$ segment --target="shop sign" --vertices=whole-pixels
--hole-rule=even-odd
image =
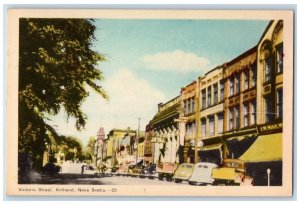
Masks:
[[[258,127],[258,132],[260,133],[273,132],[282,131],[283,125],[283,123],[274,123],[276,124],[260,125]]]

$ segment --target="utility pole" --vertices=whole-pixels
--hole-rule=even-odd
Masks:
[[[138,142],[139,138],[140,124],[140,118],[138,118],[138,128],[136,138],[136,164],[138,161]]]

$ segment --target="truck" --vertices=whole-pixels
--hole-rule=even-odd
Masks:
[[[166,179],[168,181],[172,181],[173,177],[174,174],[178,166],[176,163],[164,162],[159,162],[156,168],[156,173],[158,174],[158,178],[159,180],[163,180]]]

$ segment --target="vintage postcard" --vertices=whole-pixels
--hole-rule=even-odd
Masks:
[[[7,32],[7,104],[6,167],[6,195],[65,196],[292,196],[293,113],[293,58],[293,11],[275,10],[110,10],[92,9],[88,10],[36,9],[12,9],[8,11]]]

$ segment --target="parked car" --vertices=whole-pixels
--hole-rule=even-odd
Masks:
[[[193,172],[191,176],[188,180],[189,184],[195,185],[199,185],[204,184],[202,185],[208,184],[212,184],[214,180],[212,177],[212,171],[213,169],[219,167],[216,164],[207,162],[201,162],[196,164],[195,164]]]
[[[159,180],[163,180],[166,179],[168,181],[172,181],[173,179],[174,174],[177,168],[178,168],[178,164],[177,163],[165,162],[161,162],[157,164],[156,170],[158,177]]]
[[[141,175],[142,171],[143,170],[145,166],[143,165],[135,165],[132,171],[132,172],[134,176],[138,176]]]
[[[127,170],[128,175],[132,175],[133,174],[133,170],[135,166],[136,165],[129,165],[128,168],[128,172]]]
[[[119,176],[120,175],[127,175],[128,169],[128,165],[121,165],[117,171],[116,170],[115,175]]]
[[[156,166],[155,164],[151,164],[149,165],[144,167],[141,173],[142,175],[147,176],[151,179],[153,179],[156,175]]]
[[[252,185],[253,178],[249,176],[246,175],[246,169],[245,162],[241,160],[237,159],[224,159],[224,160],[221,167],[219,168],[214,168],[212,171],[212,177],[215,181],[214,180],[213,185]]]
[[[82,174],[96,174],[96,168],[94,166],[90,165],[82,165]]]
[[[179,166],[175,172],[174,176],[173,177],[174,181],[177,183],[178,183],[184,180],[188,180],[191,176],[193,172],[194,168],[194,164],[190,163],[184,163],[180,165]]]

